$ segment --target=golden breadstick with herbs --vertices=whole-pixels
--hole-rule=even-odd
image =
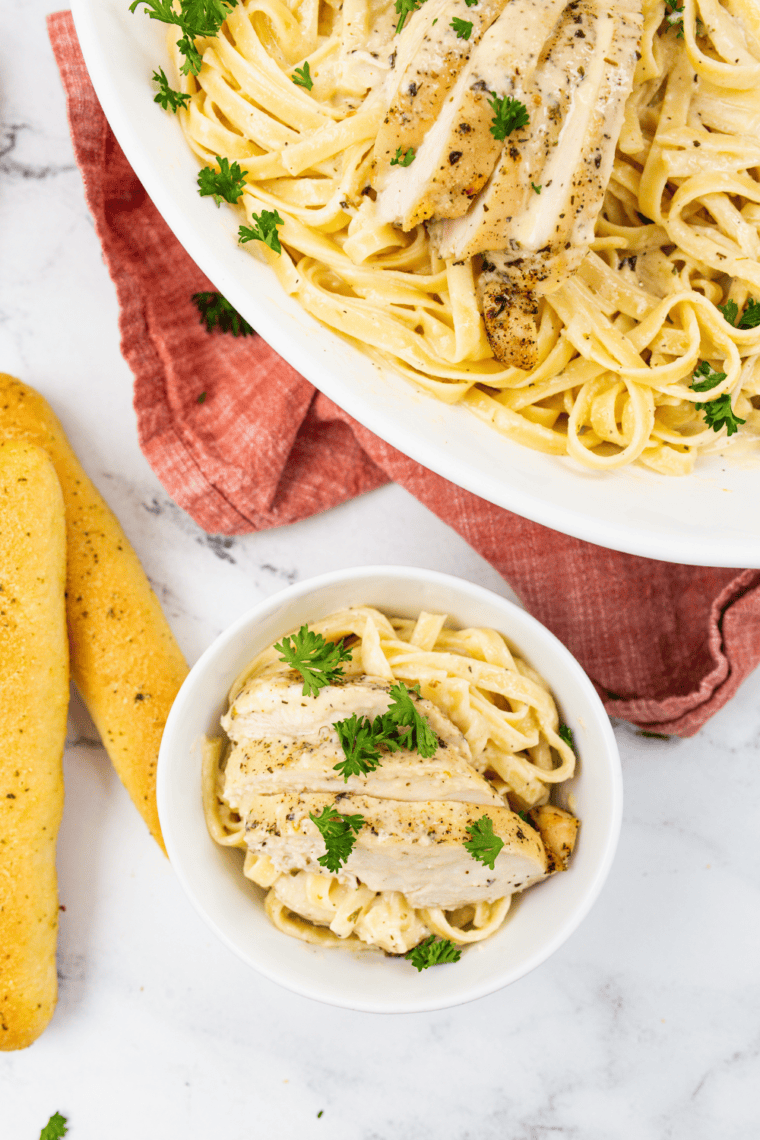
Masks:
[[[0,1050],[24,1049],[38,1037],[53,1015],[57,994],[56,957],[58,906],[55,863],[57,834],[63,807],[63,760],[69,688],[65,599],[65,530],[63,497],[53,464],[43,449],[23,441],[4,441],[0,443]]]
[[[118,521],[80,465],[49,405],[34,389],[8,375],[0,374],[0,438],[26,438],[42,446],[50,455],[60,481],[65,505],[67,545],[67,609],[72,677],[88,709],[117,772],[154,837],[163,848],[155,797],[155,784],[158,749],[169,710],[188,668],[145,574]]]

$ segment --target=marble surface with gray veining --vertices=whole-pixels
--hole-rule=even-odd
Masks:
[[[54,1110],[68,1116],[71,1140],[319,1140],[749,1140],[760,1135],[760,906],[757,832],[760,821],[760,675],[755,674],[697,737],[686,741],[645,739],[627,724],[615,726],[623,758],[626,799],[620,850],[604,892],[581,928],[547,964],[507,990],[452,1011],[385,1018],[335,1009],[295,996],[257,976],[207,933],[127,798],[77,697],[73,697],[65,765],[66,806],[59,844],[61,919],[59,950],[60,999],[53,1021],[37,1043],[22,1053],[0,1055],[0,1138],[33,1140]],[[391,486],[297,526],[235,539],[206,536],[172,503],[138,450],[128,369],[119,353],[115,294],[104,267],[69,142],[63,98],[43,22],[50,0],[0,0],[3,22],[0,77],[0,366],[35,386],[52,402],[85,466],[123,522],[190,662],[244,608],[290,583],[328,569],[371,562],[410,563],[455,573],[511,596],[495,571],[404,491]]]

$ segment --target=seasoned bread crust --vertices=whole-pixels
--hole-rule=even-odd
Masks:
[[[138,559],[111,510],[83,470],[49,405],[35,390],[8,375],[0,374],[0,438],[23,438],[39,444],[50,455],[61,485],[65,505],[67,553],[67,609],[72,677],[96,725],[113,765],[157,842],[164,849],[157,812],[155,791],[158,751],[168,712],[188,670],[184,659]]]
[[[65,531],[63,498],[53,465],[44,450],[27,442],[1,441],[0,446],[0,1050],[22,1049],[35,1041],[52,1017],[57,997],[56,954],[58,911],[55,860],[56,838],[63,807],[62,757],[65,739],[69,687],[65,603]]]

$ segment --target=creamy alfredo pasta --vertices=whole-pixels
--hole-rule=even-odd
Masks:
[[[573,775],[576,758],[545,682],[492,629],[447,629],[444,615],[422,613],[416,621],[388,617],[376,609],[356,606],[312,624],[309,629],[352,650],[341,677],[312,694],[304,694],[301,676],[285,663],[275,645],[262,652],[234,683],[222,724],[224,735],[207,742],[204,763],[204,808],[210,833],[218,843],[245,849],[244,874],[266,891],[265,906],[271,921],[287,934],[325,946],[375,947],[399,955],[434,935],[461,945],[486,938],[502,925],[514,894],[566,867],[579,822],[567,811],[549,803],[551,790]],[[416,708],[434,734],[434,745],[425,756],[410,745],[382,752],[380,763],[370,771],[346,775],[339,725],[352,715],[372,721],[388,711],[393,689],[401,682],[412,692]],[[327,811],[358,821],[349,856],[332,872],[324,867],[326,841],[315,821]],[[472,839],[484,822],[497,839],[498,853],[486,862],[472,854]]]
[[[522,444],[605,470],[638,460],[661,473],[690,472],[699,453],[760,432],[760,325],[753,323],[760,292],[760,9],[754,0],[642,0],[541,0],[416,0],[243,0],[232,9],[218,36],[196,41],[204,59],[199,75],[179,76],[182,58],[174,45],[175,81],[191,99],[178,115],[190,145],[202,163],[216,168],[219,157],[239,162],[247,183],[237,206],[243,222],[277,210],[281,254],[256,241],[246,247],[267,260],[283,286],[313,315],[372,357],[448,403],[459,403]]]

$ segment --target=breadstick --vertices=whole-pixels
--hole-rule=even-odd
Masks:
[[[94,721],[114,767],[157,842],[164,849],[156,807],[155,786],[158,749],[169,710],[188,668],[136,555],[112,512],[83,470],[49,405],[35,390],[8,375],[0,374],[0,438],[25,438],[41,445],[51,457],[63,491],[66,517],[67,555],[67,612],[72,677]]]
[[[68,655],[64,596],[65,574],[65,538],[64,507],[60,486],[49,457],[40,448],[26,442],[0,441],[0,1050],[26,1048],[39,1036],[52,1016],[57,996],[56,949],[58,914],[55,861],[56,838],[63,807],[62,763],[68,702]]]

